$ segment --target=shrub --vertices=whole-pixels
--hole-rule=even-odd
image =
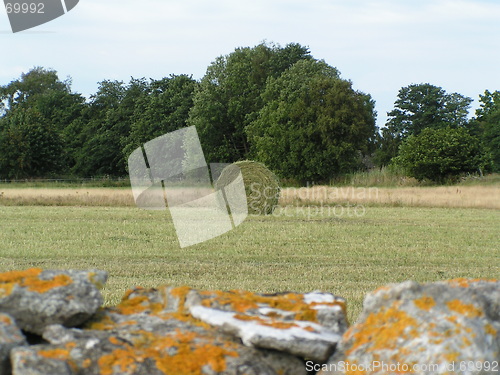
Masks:
[[[240,161],[225,167],[214,186],[219,189],[231,183],[237,177],[239,172],[241,171],[244,183],[247,200],[248,213],[256,215],[266,215],[271,214],[278,203],[280,191],[280,186],[279,181],[275,174],[268,169],[265,165],[254,161]]]
[[[449,128],[437,129],[427,128],[417,135],[409,137],[400,147],[399,152],[397,157],[392,160],[394,164],[403,168],[407,171],[408,175],[415,178],[420,181],[426,179],[436,182],[443,182],[448,179],[454,180],[462,174],[479,172],[490,164],[491,160],[482,148],[479,139],[470,135],[465,129],[461,128],[454,129]]]

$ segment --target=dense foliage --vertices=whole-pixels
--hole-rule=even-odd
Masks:
[[[296,44],[290,44],[285,47],[262,44],[252,48],[239,48],[229,55],[219,57],[208,67],[207,72],[201,81],[194,99],[194,106],[190,114],[189,125],[196,125],[208,162],[232,162],[245,159],[249,156],[250,146],[245,129],[255,118],[265,104],[262,94],[265,90],[269,79],[276,78],[300,60],[313,60],[307,48]]]
[[[399,147],[406,138],[412,135],[417,135],[423,130],[427,128],[439,129],[448,127],[455,128],[467,126],[467,120],[468,112],[472,99],[457,93],[448,94],[444,89],[427,83],[422,84],[414,84],[401,88],[393,110],[388,113],[389,117],[386,126],[382,130],[376,159],[378,164],[383,165],[389,164],[392,158],[398,154]]]
[[[69,156],[65,147],[65,130],[68,125],[79,118],[84,107],[84,98],[77,94],[72,93],[70,89],[70,81],[60,81],[55,71],[36,67],[8,85],[0,87],[0,99],[2,103],[3,115],[0,119],[0,177],[7,178],[20,178],[44,176],[61,173],[66,167]]]
[[[493,161],[493,165],[492,167],[494,172],[500,172],[500,91],[491,92],[486,89],[484,95],[480,95],[480,107],[476,112],[476,117],[471,122],[471,131],[482,141],[485,148],[490,154]]]
[[[339,70],[311,56],[308,48],[295,43],[284,46],[262,43],[253,47],[238,48],[230,54],[216,58],[200,82],[187,75],[171,75],[160,80],[131,78],[130,82],[105,80],[99,83],[97,92],[88,98],[72,91],[70,79],[61,80],[55,70],[37,67],[0,88],[0,179],[18,179],[60,176],[86,177],[99,176],[123,177],[127,175],[127,160],[132,151],[146,142],[164,134],[191,125],[196,126],[207,162],[234,162],[250,158],[262,162],[281,177],[301,182],[327,182],[341,174],[373,166],[388,165],[395,157],[417,176],[438,180],[445,176],[488,168],[486,160],[493,158],[492,170],[500,171],[500,91],[486,91],[480,98],[480,107],[471,121],[467,117],[472,99],[456,93],[449,94],[441,88],[427,83],[410,85],[401,89],[386,126],[379,132],[375,123],[375,104],[370,95],[354,89],[351,81],[341,78]],[[433,156],[411,155],[412,149],[421,152],[435,150]]]
[[[376,134],[374,103],[368,95],[355,91],[352,87],[351,82],[341,79],[337,70],[321,61],[308,60],[298,62],[278,78],[270,80],[263,95],[266,104],[258,114],[257,119],[250,124],[246,130],[252,145],[252,150],[257,160],[261,161],[282,177],[296,179],[302,182],[313,181],[324,181],[336,175],[359,168],[361,154],[367,154]]]
[[[406,170],[409,176],[414,177],[418,180],[428,179],[437,182],[443,182],[447,180],[453,179],[465,173],[475,173],[479,172],[489,165],[490,160],[486,157],[479,140],[475,137],[469,134],[467,130],[463,128],[452,128],[448,127],[439,129],[427,128],[423,130],[418,134],[410,136],[400,147],[399,155],[393,159],[394,163],[400,166]]]

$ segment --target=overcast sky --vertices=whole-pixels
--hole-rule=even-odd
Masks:
[[[192,74],[197,80],[203,76],[207,67],[217,56],[230,53],[238,46],[253,46],[265,40],[283,45],[293,41],[309,47],[314,57],[324,60],[339,69],[343,78],[352,80],[355,88],[373,96],[379,116],[378,126],[384,126],[387,111],[392,109],[399,89],[410,84],[427,82],[442,87],[449,92],[457,92],[475,99],[473,108],[477,107],[477,97],[487,89],[500,91],[500,1],[494,0],[261,0],[242,1],[235,0],[80,0],[80,4],[64,16],[31,30],[12,34],[6,12],[0,8],[0,85],[5,85],[34,66],[50,67],[58,71],[61,78],[73,77],[73,90],[87,96],[96,92],[98,82],[108,78],[129,82],[130,76],[158,79],[172,74]]]

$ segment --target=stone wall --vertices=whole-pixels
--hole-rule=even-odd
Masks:
[[[0,274],[0,375],[95,375],[141,374],[202,375],[226,374],[237,375],[374,374],[500,374],[500,282],[495,280],[455,280],[422,285],[410,282],[380,288],[366,297],[363,311],[358,321],[349,328],[346,319],[346,303],[343,298],[320,292],[264,295],[241,291],[200,291],[185,287],[160,286],[154,289],[135,288],[126,292],[120,305],[103,308],[100,290],[108,276],[104,271],[63,271],[30,269]]]

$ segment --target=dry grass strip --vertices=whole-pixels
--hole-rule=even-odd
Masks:
[[[306,188],[283,188],[280,200],[280,206],[335,205],[355,205],[378,206],[427,207],[462,208],[477,208],[500,209],[500,186],[457,186],[421,187],[377,188],[314,186]],[[99,206],[134,207],[135,205],[131,189],[127,188],[6,188],[0,187],[0,206]]]

